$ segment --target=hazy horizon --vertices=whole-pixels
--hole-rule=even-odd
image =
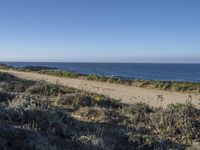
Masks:
[[[25,61],[21,60],[23,61],[0,61],[0,64],[9,63],[114,63],[118,64],[116,63],[133,64],[200,64],[200,62],[196,61],[187,61],[189,62],[185,61],[184,62],[182,61],[183,62],[179,61],[169,61],[171,62],[167,61],[169,62],[165,61],[167,62],[156,61],[158,62],[154,61],[145,61],[147,62],[143,61],[127,62],[110,61]]]
[[[136,60],[132,59],[132,61],[127,60],[123,60],[119,61],[120,60],[114,60],[110,59],[106,61],[96,59],[86,60],[66,60],[47,60],[43,59],[39,60],[23,59],[15,59],[9,60],[0,59],[0,62],[32,62],[46,62],[65,63],[182,63],[182,64],[186,63],[196,64],[200,64],[200,58],[179,58],[181,59],[173,58],[164,58],[166,59],[160,58],[147,58],[147,60],[138,58]],[[124,59],[126,59],[125,57]]]

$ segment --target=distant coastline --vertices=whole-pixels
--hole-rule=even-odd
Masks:
[[[112,76],[107,76],[92,74],[84,74],[78,73],[74,71],[63,70],[55,67],[39,66],[31,66],[19,67],[9,66],[5,64],[0,64],[0,69],[2,69],[2,71],[7,70],[21,72],[29,72],[46,75],[67,78],[81,79],[85,80],[96,81],[112,83],[137,87],[144,88],[155,89],[167,91],[172,91],[188,93],[200,93],[200,84],[199,82],[179,81],[165,81],[153,80],[135,79],[131,79],[123,77]]]
[[[78,73],[88,75],[94,74],[92,75],[107,76],[112,76],[129,79],[151,80],[168,81],[192,82],[200,82],[200,64],[184,63],[186,64],[172,63],[85,63],[75,62],[71,63],[53,62],[0,62],[0,63],[5,64],[16,67],[35,66],[40,66],[57,68],[62,70],[75,72]]]

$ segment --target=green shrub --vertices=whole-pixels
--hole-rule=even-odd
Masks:
[[[169,104],[167,108],[171,111],[176,112],[182,111],[185,110],[189,110],[194,109],[194,105],[191,103],[183,103],[185,104],[181,103],[171,103],[173,104]]]
[[[126,108],[127,113],[134,114],[138,113],[141,114],[148,113],[152,113],[153,112],[153,108],[146,104],[141,102],[137,103],[136,103]]]
[[[48,84],[44,82],[40,82],[30,87],[27,91],[31,94],[38,94],[46,96],[58,96],[60,94],[64,94],[71,93],[75,92],[75,89],[61,86],[53,84]]]
[[[200,111],[197,109],[191,104],[190,103],[186,104],[182,104],[176,103],[178,104],[170,104],[167,109],[160,111],[157,112],[150,116],[151,120],[151,121],[154,125],[159,133],[161,135],[165,138],[169,138],[170,137],[171,139],[175,138],[177,142],[178,141],[182,141],[182,143],[187,144],[191,143],[194,139],[196,139],[200,138],[200,134],[196,134],[199,132],[200,126]]]
[[[85,77],[89,80],[94,80],[98,81],[99,79],[100,78],[96,75],[88,75]]]
[[[136,149],[164,149],[164,145],[162,145],[162,140],[154,137],[155,136],[142,134],[135,132],[137,133],[133,132],[131,132],[127,135],[129,135],[129,139],[128,139],[130,143],[132,146],[133,147]]]

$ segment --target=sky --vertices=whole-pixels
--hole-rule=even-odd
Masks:
[[[84,62],[161,62],[200,63],[200,0],[0,0],[0,61],[29,61]]]

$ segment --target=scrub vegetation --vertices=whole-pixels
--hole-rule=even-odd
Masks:
[[[8,65],[1,64],[0,67],[0,69],[8,69],[21,71],[32,72],[32,71],[43,74],[61,77],[75,78],[79,78],[87,80],[97,81],[113,83],[126,85],[131,86],[139,87],[144,88],[157,89],[161,90],[174,91],[180,92],[195,93],[200,93],[200,83],[188,82],[169,81],[147,80],[131,79],[127,79],[119,77],[113,77],[93,75],[87,75],[76,73],[77,72],[59,70],[56,68],[47,67],[39,66],[30,66],[17,68],[10,66],[6,66]]]
[[[154,108],[145,103],[125,104],[105,96],[81,91],[76,89],[52,84],[42,81],[37,81],[23,80],[6,73],[0,73],[0,145],[2,150],[13,149],[17,150],[26,149],[46,150],[81,149],[118,150],[138,149],[142,150],[149,149],[190,149],[199,148],[200,136],[200,109],[189,102],[182,104],[171,104],[166,108]]]

